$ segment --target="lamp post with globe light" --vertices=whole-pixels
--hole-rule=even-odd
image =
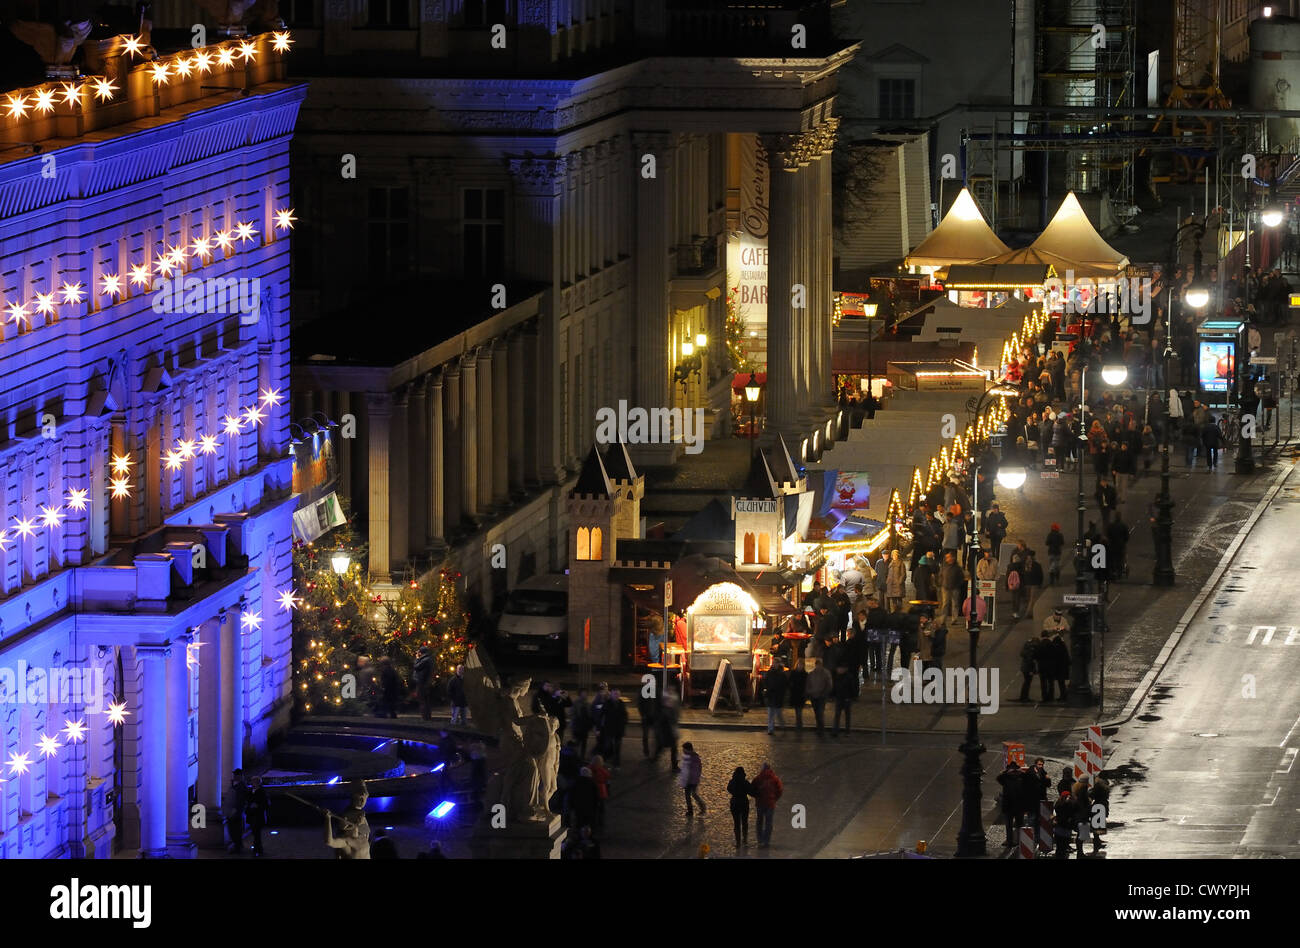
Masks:
[[[756,379],[756,373],[752,372],[744,388],[745,398],[749,406],[750,423],[749,428],[749,433],[751,444],[751,459],[755,452],[756,420],[755,416],[757,403],[760,396],[762,387]]]
[[[878,312],[878,304],[868,302],[863,305],[864,315],[867,321],[867,353],[868,369],[867,376],[868,384],[865,408],[867,418],[873,418],[876,407],[874,392],[872,349],[874,334],[872,322]]]
[[[967,706],[967,728],[964,742],[958,749],[963,755],[962,820],[957,839],[957,857],[977,857],[986,855],[986,839],[982,823],[981,802],[982,796],[980,755],[986,750],[980,742],[978,727],[980,712],[975,695],[971,694]],[[969,560],[970,572],[970,596],[968,606],[969,668],[976,668],[980,623],[977,605],[977,581],[975,568],[979,557],[980,545],[978,489],[980,468],[977,451],[979,446],[972,440],[970,462],[973,481],[973,503],[977,519],[971,532]],[[978,419],[990,397],[1016,397],[1020,390],[1007,382],[999,382],[987,389],[975,404],[974,415]],[[1016,489],[1023,485],[1026,476],[1023,467],[998,467],[997,482],[1008,489]]]
[[[349,554],[343,549],[339,549],[332,554],[330,560],[332,569],[339,579],[340,590],[343,590],[343,581],[349,570],[351,565],[351,559]]]

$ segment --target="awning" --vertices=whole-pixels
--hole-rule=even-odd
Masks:
[[[944,285],[947,290],[964,289],[1014,290],[1032,287],[1040,287],[1057,276],[1055,269],[1049,264],[958,264],[950,267]]]
[[[772,590],[759,587],[754,590],[752,595],[765,614],[772,616],[786,616],[799,614],[800,610],[782,596]]]

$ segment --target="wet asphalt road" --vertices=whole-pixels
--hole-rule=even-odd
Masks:
[[[1300,562],[1300,471],[1284,479],[1281,489],[1189,625],[1170,662],[1136,716],[1109,739],[1107,767],[1115,773],[1114,808],[1122,824],[1109,833],[1109,858],[1294,858],[1300,855],[1300,771],[1295,763],[1300,744],[1300,678],[1294,672],[1300,661],[1300,598],[1296,594],[1296,564]]]

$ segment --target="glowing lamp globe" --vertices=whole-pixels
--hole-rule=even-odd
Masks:
[[[333,570],[337,575],[342,576],[346,574],[351,564],[350,556],[345,551],[339,551],[331,556],[331,565]]]
[[[1264,225],[1271,228],[1279,225],[1282,221],[1284,214],[1282,209],[1275,205],[1270,205],[1261,212],[1261,220]]]
[[[998,483],[1002,486],[1008,489],[1018,489],[1023,485],[1026,479],[1026,473],[1023,467],[1014,466],[1008,467],[1000,467],[996,478]]]
[[[1186,289],[1184,296],[1185,303],[1195,309],[1202,309],[1208,304],[1210,295],[1207,287],[1197,284],[1193,284]]]
[[[1117,386],[1123,383],[1127,377],[1127,369],[1123,364],[1104,366],[1102,370],[1102,378],[1108,385]]]

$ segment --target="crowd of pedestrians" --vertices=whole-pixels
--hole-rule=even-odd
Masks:
[[[1051,825],[1056,858],[1068,858],[1073,841],[1078,858],[1085,858],[1084,847],[1091,840],[1093,857],[1106,847],[1100,837],[1109,816],[1110,785],[1099,775],[1094,779],[1086,775],[1075,778],[1073,767],[1063,767],[1062,778],[1055,784],[1056,798],[1054,802],[1049,798],[1053,785],[1042,758],[1037,758],[1031,767],[1021,768],[1015,760],[1009,761],[997,780],[1000,786],[999,803],[1006,825],[1005,849],[1018,846],[1019,829],[1023,826],[1034,827],[1035,849],[1039,845],[1038,832],[1042,805],[1047,804],[1051,811]]]

